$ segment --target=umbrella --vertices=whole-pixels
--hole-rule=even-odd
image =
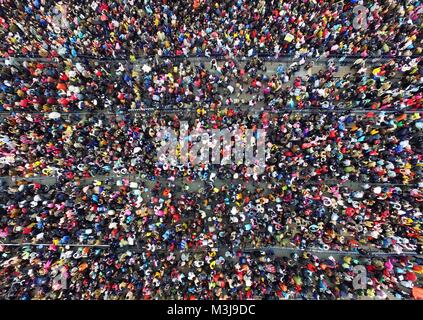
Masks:
[[[51,119],[57,119],[61,117],[61,114],[57,112],[51,112],[50,114],[49,112],[48,118]]]
[[[149,73],[151,71],[151,67],[147,65],[143,65],[142,69],[145,73]]]

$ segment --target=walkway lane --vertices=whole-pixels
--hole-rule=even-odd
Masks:
[[[82,181],[82,185],[90,184],[96,181],[107,181],[114,183],[110,186],[117,188],[116,183],[117,180],[126,179],[133,181],[138,182],[138,189],[144,189],[142,196],[144,201],[148,201],[152,196],[151,191],[158,180],[163,185],[176,184],[179,188],[172,191],[177,199],[182,193],[186,194],[195,193],[202,193],[209,180],[200,180],[192,182],[188,182],[185,178],[178,178],[174,181],[169,181],[168,179],[161,177],[154,181],[143,179],[138,176],[130,175],[119,177],[103,176],[95,178],[90,178]],[[325,250],[312,247],[311,248],[301,249],[289,243],[279,243],[284,247],[278,246],[266,248],[258,247],[259,248],[247,247],[241,249],[247,252],[262,250],[271,250],[276,249],[277,254],[284,255],[288,255],[293,252],[314,252],[322,256],[337,255],[341,256],[346,254],[361,255],[358,251],[343,251]],[[269,193],[270,189],[265,187],[269,184],[267,183],[252,184],[245,181],[236,181],[235,184],[241,184],[246,187],[248,191],[253,191],[257,188],[262,188],[265,195]],[[16,239],[14,243],[3,243],[3,245],[12,247],[33,246],[50,246],[52,243],[30,243],[23,240]],[[69,247],[82,247],[86,246],[102,248],[108,248],[109,245],[101,243],[100,240],[93,239],[86,243],[71,243]],[[361,246],[361,249],[368,251],[370,255],[374,252],[380,255],[400,254],[393,252],[388,253],[380,251],[376,247],[370,246]],[[219,188],[230,183],[234,183],[233,180],[216,179],[213,183],[214,186]],[[143,251],[146,249],[137,247],[136,245],[132,246],[128,245],[117,249],[120,250]],[[345,182],[344,185],[354,190],[363,189],[361,184],[354,185],[352,182]],[[211,207],[200,207],[205,212],[207,217],[211,217],[215,215]],[[289,225],[289,232],[292,234],[299,232],[298,226],[294,223]],[[185,214],[181,218],[180,223],[184,221],[191,221],[193,217]],[[337,181],[324,181],[315,184],[325,184],[340,185]],[[416,255],[416,252],[409,251],[405,251],[403,255]],[[347,239],[351,239],[351,235],[339,233]],[[182,191],[189,184],[189,190]],[[304,180],[305,185],[313,184]],[[213,221],[206,223],[213,226]],[[144,191],[146,186],[149,191]],[[230,215],[225,215],[228,219]],[[248,219],[243,223],[248,223]],[[165,251],[167,249],[157,249]],[[66,246],[65,244],[60,246]]]
[[[328,64],[333,62],[338,67],[338,71],[333,74],[335,78],[344,76],[349,73],[356,73],[351,68],[352,64],[357,60],[357,57],[337,58],[326,58],[322,57],[315,59],[309,58],[305,59],[305,64],[312,62],[314,63],[312,68],[305,70],[303,65],[293,75],[288,83],[282,86],[285,87],[292,84],[296,76],[304,77],[323,70],[327,70]],[[320,112],[330,113],[334,112],[339,113],[393,112],[412,113],[416,111],[410,110],[379,110],[357,109],[337,110],[344,102],[340,102],[335,105],[328,101],[328,108],[322,108],[310,110],[297,110],[276,108],[272,109],[267,106],[264,101],[258,101],[254,107],[249,107],[248,103],[244,106],[234,106],[234,109],[238,109],[243,111],[258,112],[265,110],[271,112],[313,113]],[[297,63],[300,59],[289,57],[283,57],[276,60],[271,58],[267,58],[264,63],[266,71],[259,71],[259,74],[264,74],[270,77],[276,74],[276,69],[282,64],[286,71],[293,63]],[[191,112],[197,110],[189,109],[179,110],[173,105],[168,105],[162,104],[142,110],[136,110],[124,111],[124,114],[130,113],[150,113],[156,110],[164,113]],[[133,62],[126,60],[92,60],[88,59],[88,61],[102,63],[123,63],[138,71],[141,69],[144,63],[148,63],[148,59],[139,59]],[[56,59],[21,58],[12,58],[9,63],[18,65],[24,61],[38,61],[45,62],[62,63],[64,60]],[[211,71],[210,58],[203,57],[201,58],[196,57],[187,58],[192,64],[197,66],[202,62],[207,70]],[[78,114],[84,117],[96,114],[114,114],[107,110],[101,110],[94,112],[81,111],[77,112],[62,113],[62,117],[67,117],[71,114]],[[365,60],[368,68],[378,63],[390,60],[386,58],[370,58]],[[253,92],[250,94],[245,92],[237,97],[247,102],[253,99],[257,94]],[[248,59],[239,59],[235,58],[239,67],[244,67]],[[14,112],[0,112],[0,120],[12,113]],[[173,61],[183,61],[185,58],[174,58]],[[217,60],[220,65],[226,60]],[[229,96],[234,98],[238,95],[234,93]],[[0,62],[4,64],[6,59],[2,58]],[[76,62],[83,59],[74,59],[71,61]],[[235,88],[235,81],[231,84]],[[38,111],[32,114],[40,114]],[[118,110],[115,114],[119,114]],[[15,112],[20,114],[20,111]]]

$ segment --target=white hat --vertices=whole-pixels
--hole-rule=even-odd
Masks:
[[[375,194],[380,194],[382,192],[382,188],[379,186],[378,186],[374,188],[373,191]]]

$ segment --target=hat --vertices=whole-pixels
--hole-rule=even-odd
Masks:
[[[375,194],[380,194],[382,192],[382,188],[379,186],[378,186],[374,188],[373,191]]]

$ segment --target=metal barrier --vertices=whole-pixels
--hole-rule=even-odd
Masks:
[[[406,114],[423,113],[423,109],[376,109],[348,108],[333,109],[329,108],[306,108],[302,109],[284,108],[253,108],[246,106],[244,107],[226,107],[219,109],[203,109],[201,112],[211,113],[215,112],[215,113],[227,110],[232,110],[236,112],[266,112],[274,114],[283,113],[302,113],[306,114],[321,113],[361,114],[370,113],[391,113]],[[141,109],[131,109],[113,112],[100,110],[92,111],[73,111],[60,113],[61,117],[80,116],[103,115],[125,116],[130,115],[146,113],[152,113],[156,112],[163,113],[194,113],[196,114],[199,108],[185,108],[175,109],[170,105],[152,108],[152,107]],[[0,118],[3,117],[14,116],[19,114],[40,115],[47,116],[51,112],[21,111],[9,111],[11,112],[0,111]],[[336,108],[336,105],[332,106]]]
[[[228,60],[230,59],[243,61],[258,58],[265,61],[274,62],[285,62],[303,58],[313,60],[327,60],[331,59],[356,60],[358,59],[386,61],[391,60],[398,60],[410,58],[412,59],[422,57],[418,55],[397,56],[387,55],[382,55],[374,56],[370,55],[364,58],[360,55],[346,54],[336,54],[322,55],[318,57],[307,57],[307,54],[300,55],[284,54],[279,55],[271,54],[261,53],[250,56],[231,56],[220,54],[210,54],[209,56],[201,55],[181,55],[177,56],[173,55],[163,55],[135,56],[132,60],[136,62],[149,60],[150,59],[166,59],[179,61],[180,60],[186,60],[209,61],[213,59],[220,60]],[[99,57],[92,55],[64,56],[58,56],[45,58],[38,55],[20,55],[18,54],[7,58],[18,59],[22,61],[27,60],[41,61],[66,60],[84,60],[103,61],[108,62],[112,61],[121,62],[130,62],[131,60],[129,56],[121,57]],[[0,62],[5,60],[6,57],[0,58]]]
[[[413,251],[405,251],[400,253],[392,252],[375,251],[369,250],[364,252],[352,251],[348,251],[324,250],[312,247],[304,249],[285,247],[261,247],[257,248],[247,247],[242,248],[242,247],[230,249],[226,247],[221,247],[219,248],[211,248],[211,250],[232,251],[232,252],[241,251],[247,253],[262,251],[266,252],[270,251],[280,255],[288,255],[294,253],[311,253],[316,255],[335,256],[351,256],[374,257],[406,256],[413,256],[419,258],[423,258],[423,255]],[[29,246],[42,247],[48,247],[52,246],[63,247],[73,247],[82,248],[87,247],[107,249],[111,249],[111,245],[97,244],[82,244],[74,243],[64,244],[42,243],[37,244],[31,243],[0,243],[0,246],[20,248]],[[144,252],[145,250],[136,246],[124,246],[114,249],[118,251]],[[208,248],[199,248],[195,249],[191,248],[186,250],[182,250],[179,252],[193,252],[202,253],[207,252]],[[165,249],[158,249],[157,252],[163,252],[161,253],[169,252]]]
[[[423,259],[423,255],[413,251],[405,251],[401,253],[391,252],[375,251],[369,250],[366,252],[348,251],[325,250],[317,248],[311,248],[301,249],[285,247],[270,247],[254,248],[250,247],[242,249],[245,252],[268,251],[279,251],[285,253],[283,254],[288,254],[302,252],[313,253],[317,255],[322,254],[326,255],[343,256],[364,256],[369,257],[376,256],[374,257],[393,256],[415,256]]]

